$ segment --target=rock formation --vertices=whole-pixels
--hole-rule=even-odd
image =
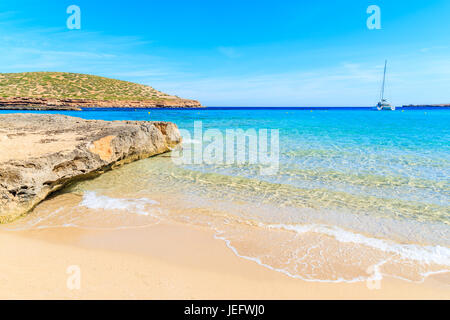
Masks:
[[[201,108],[202,106],[199,101],[186,99],[176,98],[153,100],[141,100],[137,101],[119,100],[115,101],[86,99],[66,99],[18,97],[4,98],[0,98],[0,109],[15,110],[81,110],[81,108],[163,108]]]
[[[169,151],[182,141],[176,124],[165,122],[84,120],[79,118],[57,115],[33,114],[10,114],[0,116],[0,223],[7,223],[28,212],[35,206],[53,192],[76,180],[93,177],[123,164]]]

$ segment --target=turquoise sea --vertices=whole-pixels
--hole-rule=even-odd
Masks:
[[[378,111],[368,108],[208,108],[204,109],[88,109],[81,111],[45,111],[89,119],[171,121],[176,123],[184,134],[183,153],[194,149],[199,142],[194,135],[194,122],[201,122],[203,132],[213,129],[224,134],[228,128],[245,130],[276,129],[279,133],[279,158],[276,174],[261,174],[261,165],[244,163],[193,163],[177,164],[168,154],[140,161],[107,173],[96,179],[79,183],[63,192],[79,196],[78,202],[55,216],[55,207],[42,207],[16,225],[42,228],[50,225],[90,227],[105,226],[109,211],[114,213],[110,227],[130,227],[153,223],[159,219],[171,219],[205,226],[214,230],[217,238],[224,240],[237,255],[291,276],[314,281],[355,281],[391,276],[413,281],[421,281],[431,274],[449,272],[450,266],[450,109],[398,109],[394,111]],[[0,110],[0,114],[18,112]]]

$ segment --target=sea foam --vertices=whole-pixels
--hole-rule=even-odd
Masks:
[[[281,229],[293,231],[300,233],[313,232],[327,235],[335,238],[338,242],[345,243],[352,243],[362,245],[400,256],[402,259],[412,260],[428,264],[436,264],[450,267],[450,248],[438,245],[433,246],[431,245],[403,244],[388,240],[368,237],[362,234],[351,232],[335,226],[331,226],[315,224],[305,225],[296,225],[275,224],[271,225],[266,225],[266,227],[277,229]]]
[[[227,232],[218,227],[214,228],[216,232],[215,238],[225,241],[227,247],[231,249],[236,256],[255,262],[262,266],[278,272],[284,273],[290,277],[301,279],[308,281],[329,282],[345,282],[349,283],[370,280],[378,280],[382,279],[384,275],[409,281],[418,282],[422,282],[430,275],[450,273],[450,248],[437,245],[404,244],[385,239],[374,238],[342,229],[338,227],[318,224],[293,225],[283,224],[268,224],[258,223],[257,226],[268,229],[292,231],[299,235],[309,233],[316,233],[332,237],[339,243],[348,243],[365,246],[371,249],[379,250],[387,254],[378,257],[376,263],[371,263],[372,272],[354,277],[347,277],[344,273],[340,274],[338,270],[334,278],[325,278],[317,277],[308,273],[303,273],[296,268],[292,269],[288,265],[292,263],[300,263],[304,265],[304,257],[298,260],[290,258],[285,265],[276,267],[272,262],[266,262],[262,260],[272,255],[270,253],[260,256],[257,254],[242,253],[239,244],[235,247],[233,237],[228,237]],[[415,271],[418,273],[405,276],[402,274],[393,274],[391,270],[386,273],[381,269],[385,264],[390,263],[398,264],[399,269],[404,265],[409,265],[408,261],[413,261],[419,266],[423,266]],[[322,259],[324,263],[328,263],[330,257],[321,255],[314,261],[316,262]],[[312,248],[318,245],[311,244]],[[277,258],[277,262],[281,261]],[[290,250],[286,248],[283,250]]]
[[[150,212],[149,207],[160,204],[157,201],[145,198],[135,199],[128,199],[114,198],[102,195],[98,195],[97,193],[92,191],[84,192],[83,198],[79,205],[90,209],[94,209],[113,210],[112,213],[118,213],[114,210],[120,210],[138,214],[143,215],[149,215]]]

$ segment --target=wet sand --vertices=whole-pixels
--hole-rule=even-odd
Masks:
[[[226,245],[224,241],[214,238],[213,232],[203,227],[165,221],[153,226],[127,229],[91,230],[76,228],[55,228],[20,231],[0,230],[0,299],[7,299],[450,299],[450,288],[439,275],[430,276],[422,283],[414,283],[385,277],[380,283],[381,289],[369,289],[367,282],[347,283],[330,283],[312,282],[291,278],[281,273],[263,267],[254,262],[237,257]],[[67,273],[68,266],[79,266],[81,273],[80,289],[69,290],[67,282],[71,275]]]

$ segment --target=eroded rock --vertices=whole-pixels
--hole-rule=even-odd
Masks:
[[[36,97],[0,97],[0,109],[15,110],[81,110],[81,108],[134,108],[138,109],[143,108],[201,108],[203,107],[199,101],[195,100],[176,98],[170,98],[150,100],[141,100],[137,101],[129,100],[120,100],[116,101],[85,99],[60,99]]]
[[[51,193],[78,179],[93,177],[120,165],[169,151],[182,141],[176,124],[165,122],[84,120],[79,118],[60,115],[26,114],[0,115],[0,223],[7,223],[28,212]]]

